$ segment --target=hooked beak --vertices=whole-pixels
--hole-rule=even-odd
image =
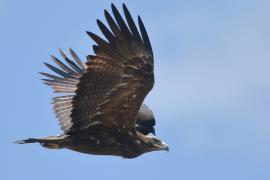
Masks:
[[[165,150],[169,152],[169,147],[166,143],[162,142],[163,148],[163,150]]]

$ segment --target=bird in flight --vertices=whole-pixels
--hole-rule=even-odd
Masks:
[[[114,19],[107,10],[103,10],[108,26],[104,25],[100,20],[97,20],[97,24],[105,38],[104,39],[91,32],[86,32],[96,43],[93,47],[94,55],[88,55],[86,63],[83,63],[74,51],[70,49],[70,57],[60,50],[61,55],[65,61],[64,63],[54,56],[51,56],[53,61],[58,67],[45,63],[48,68],[56,74],[40,73],[47,78],[43,79],[44,83],[51,87],[56,93],[62,94],[60,96],[53,98],[52,102],[54,111],[61,127],[64,133],[61,135],[42,138],[31,138],[15,142],[19,144],[32,143],[40,143],[43,147],[51,149],[60,149],[64,148],[83,153],[98,155],[107,155],[120,156],[126,158],[134,158],[148,152],[160,150],[169,150],[169,146],[156,137],[154,128],[155,122],[153,113],[143,102],[145,98],[154,85],[154,60],[152,48],[144,25],[139,15],[138,18],[138,29],[125,3],[123,5],[125,21],[113,3],[111,6]]]

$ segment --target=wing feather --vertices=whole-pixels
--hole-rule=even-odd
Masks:
[[[67,73],[73,74],[76,72],[70,68],[62,62],[57,58],[55,56],[51,55],[51,57],[56,64],[64,71]]]
[[[115,41],[115,37],[114,36],[106,26],[99,20],[97,20],[97,23],[104,36],[106,37],[106,40],[107,38],[109,42],[112,43]]]
[[[53,98],[52,102],[53,108],[62,130],[66,133],[74,133],[78,131],[86,130],[95,125],[101,125],[109,127],[116,127],[123,130],[130,129],[134,129],[137,120],[136,129],[143,133],[153,132],[152,123],[149,127],[149,122],[153,123],[153,119],[145,119],[145,108],[141,108],[144,99],[153,86],[154,81],[153,68],[153,59],[151,45],[148,36],[140,18],[139,19],[139,32],[126,6],[123,4],[124,13],[127,24],[116,8],[112,3],[112,10],[115,20],[112,17],[105,9],[104,14],[109,27],[107,27],[98,19],[97,23],[106,40],[90,32],[86,33],[98,44],[93,46],[94,55],[87,56],[87,62],[83,63],[75,52],[70,48],[70,57],[60,49],[60,53],[65,62],[60,60],[54,56],[51,56],[57,67],[47,63],[43,63],[57,75],[45,73],[40,73],[48,79],[43,79],[44,83],[53,88],[56,93],[64,93],[65,95]]]
[[[153,53],[151,44],[146,30],[142,20],[140,16],[138,16],[138,20],[139,26],[143,40],[146,47],[150,52],[153,57]]]
[[[73,125],[70,130],[70,133],[88,129],[98,122],[104,126],[111,127],[116,127],[123,130],[134,129],[138,113],[145,97],[152,88],[154,83],[153,62],[152,52],[149,39],[141,21],[139,25],[143,37],[141,37],[131,16],[125,5],[123,5],[125,17],[127,21],[127,25],[116,8],[112,3],[112,10],[115,20],[111,16],[105,9],[105,16],[110,29],[109,29],[98,19],[97,24],[107,40],[105,40],[91,32],[86,32],[97,44],[92,47],[96,55],[88,56],[87,69],[86,73],[82,75],[77,86],[78,88],[73,99],[73,108],[71,116]]]
[[[71,95],[55,97],[52,101],[53,108],[62,130],[67,133],[72,125],[71,114],[73,107],[73,99],[75,92],[77,89],[77,85],[82,74],[86,72],[85,67],[77,55],[74,51],[70,49],[71,55],[74,59],[70,59],[61,49],[60,52],[61,56],[64,58],[67,64],[64,63],[60,60],[54,56],[51,56],[52,59],[59,68],[56,67],[47,63],[43,63],[57,75],[55,75],[41,72],[40,74],[44,76],[49,79],[42,79],[44,83],[54,89],[54,92],[59,93],[67,93]]]
[[[125,33],[126,38],[131,38],[131,34],[127,26],[122,17],[117,9],[114,4],[111,4],[112,11],[116,20],[117,23],[123,33],[124,35]]]
[[[120,38],[121,36],[122,38],[122,33],[118,26],[111,16],[109,12],[106,10],[104,10],[104,14],[108,24],[109,24],[109,26],[111,30],[114,34],[115,36]]]
[[[123,4],[123,8],[124,12],[126,18],[131,31],[132,31],[133,36],[142,44],[143,43],[139,32],[136,26],[130,13],[125,4]]]
[[[74,63],[60,48],[59,51],[61,55],[72,69],[76,72],[80,74],[84,72],[83,71],[76,63]]]
[[[71,55],[78,65],[79,67],[80,65],[81,70],[84,71],[85,71],[85,66],[82,62],[80,58],[78,56],[74,51],[74,50],[70,48],[69,51],[70,49],[70,53]]]

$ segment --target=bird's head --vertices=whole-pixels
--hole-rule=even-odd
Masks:
[[[148,147],[150,151],[164,150],[169,151],[169,146],[165,143],[156,137],[155,136],[151,136],[149,137],[148,135]]]
[[[129,151],[124,151],[126,152],[120,155],[124,157],[125,158],[134,158],[139,156],[145,153],[153,151],[158,151],[162,150],[169,151],[169,146],[165,143],[152,134],[151,133],[145,136],[145,135],[137,131],[137,137],[138,138],[134,139],[134,145],[136,144],[135,149],[133,145]]]

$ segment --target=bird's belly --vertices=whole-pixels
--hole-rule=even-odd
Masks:
[[[131,142],[132,142],[134,137],[129,137],[128,135],[122,136],[97,136],[97,134],[96,133],[94,137],[89,134],[87,135],[78,137],[72,137],[69,141],[69,145],[65,148],[75,151],[88,154],[99,155],[108,155],[123,156],[123,154],[129,154],[133,157],[137,156],[138,152],[137,150],[138,148],[133,146]]]
[[[76,141],[71,142],[69,146],[65,148],[82,153],[97,155],[121,155],[122,144],[118,140],[117,138],[113,138],[111,137],[103,139],[95,137],[91,137],[91,136],[88,138],[76,138]]]

